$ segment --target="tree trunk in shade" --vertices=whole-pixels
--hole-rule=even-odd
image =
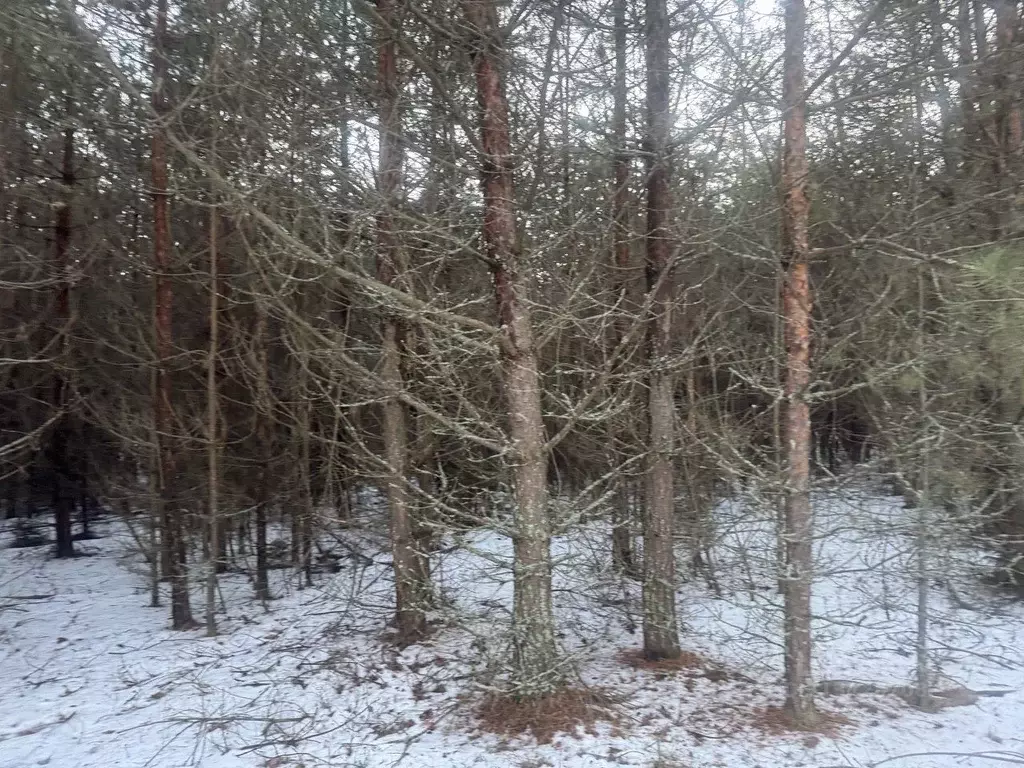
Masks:
[[[165,553],[171,590],[171,616],[173,629],[187,629],[196,627],[191,611],[187,573],[187,550],[181,510],[175,508],[173,488],[175,482],[176,464],[170,441],[172,425],[171,387],[169,363],[174,354],[172,316],[173,291],[170,279],[170,260],[171,242],[169,221],[167,156],[165,130],[162,121],[168,113],[165,96],[167,65],[164,50],[167,22],[167,0],[158,0],[153,38],[153,71],[152,106],[158,120],[154,123],[151,147],[153,218],[154,318],[157,363],[154,392],[154,418],[157,436],[159,500]]]
[[[259,456],[259,477],[257,481],[257,493],[254,513],[256,569],[254,583],[255,595],[262,603],[271,599],[269,583],[269,568],[267,546],[267,515],[271,494],[271,465],[273,452],[271,414],[271,396],[269,375],[267,315],[263,309],[258,307],[255,334],[258,363],[258,374],[256,418],[257,422],[255,429]]]
[[[74,167],[74,130],[68,126],[64,132],[62,167],[62,184],[65,197],[58,205],[55,218],[55,267],[58,283],[56,301],[56,332],[61,338],[59,348],[64,355],[67,351],[67,337],[70,318],[70,286],[68,273],[72,220],[72,195],[75,182]],[[67,558],[74,556],[72,517],[74,498],[72,486],[72,474],[68,452],[68,443],[71,426],[69,415],[63,414],[53,427],[49,448],[50,465],[53,472],[52,487],[52,502],[55,520],[56,557]],[[58,367],[53,384],[53,408],[58,411],[66,410],[68,398],[68,383],[65,371]],[[67,116],[70,120],[71,102],[68,98]],[[64,365],[62,359],[58,366]]]

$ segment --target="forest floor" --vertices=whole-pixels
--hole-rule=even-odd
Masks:
[[[85,557],[54,561],[46,548],[0,548],[0,767],[257,768],[370,766],[520,768],[604,766],[789,768],[990,766],[1024,753],[1024,607],[982,585],[979,575],[991,565],[984,553],[944,536],[939,520],[928,526],[945,543],[932,554],[932,636],[933,666],[951,680],[974,688],[1013,688],[1009,695],[928,714],[886,695],[820,696],[820,707],[837,717],[820,733],[789,732],[772,709],[782,704],[779,598],[772,575],[771,516],[740,500],[720,505],[714,542],[717,595],[705,577],[681,585],[679,604],[687,663],[660,669],[636,662],[641,634],[637,587],[612,576],[604,531],[597,525],[577,526],[556,539],[556,606],[562,646],[573,662],[578,684],[600,692],[608,717],[552,737],[496,733],[477,719],[490,688],[500,681],[507,649],[510,601],[509,542],[482,532],[447,541],[434,566],[440,601],[434,635],[421,645],[399,650],[390,642],[385,624],[391,598],[388,558],[382,537],[339,532],[333,548],[343,555],[338,573],[317,573],[315,586],[300,591],[291,571],[274,571],[275,601],[261,607],[242,573],[222,577],[219,637],[167,630],[166,608],[150,608],[145,566],[124,523],[114,520],[96,526],[103,538],[78,544]],[[893,685],[911,682],[914,665],[913,511],[873,491],[850,489],[817,498],[816,677]],[[197,587],[192,604],[201,616],[201,593]]]

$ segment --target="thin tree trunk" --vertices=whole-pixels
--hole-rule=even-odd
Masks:
[[[149,455],[148,478],[149,504],[149,534],[148,541],[149,551],[150,607],[160,607],[160,583],[169,571],[169,558],[164,562],[167,551],[162,538],[167,534],[163,524],[163,503],[160,491],[160,468],[159,453],[156,449]],[[159,445],[159,437],[154,423],[151,433],[154,447]],[[151,390],[155,391],[156,370],[151,373]],[[126,502],[126,515],[131,514]]]
[[[626,0],[615,0],[613,11],[614,20],[615,68],[613,124],[613,139],[615,148],[614,169],[614,186],[612,197],[614,267],[620,312],[615,333],[616,342],[621,343],[632,320],[629,314],[634,307],[630,301],[634,276],[629,239],[630,235],[628,198],[629,192],[630,161],[626,145],[627,111],[627,53]],[[613,512],[612,545],[614,567],[622,574],[634,575],[636,571],[630,526],[631,511],[628,499],[627,479],[620,476],[616,479],[617,487]]]
[[[413,528],[414,547],[417,565],[417,578],[421,588],[421,598],[426,608],[433,607],[436,603],[431,581],[431,555],[436,549],[440,539],[437,533],[437,515],[433,513],[438,492],[437,485],[438,470],[437,451],[437,440],[433,433],[431,420],[425,414],[419,414],[415,424],[416,442],[413,450],[416,482],[420,493],[420,499],[414,507]]]
[[[998,0],[995,4],[996,16],[996,43],[993,84],[995,95],[995,107],[993,123],[995,189],[999,194],[999,199],[991,204],[992,239],[999,239],[1005,235],[1010,226],[1011,216],[1015,204],[1016,178],[1022,144],[1022,122],[1016,72],[1019,60],[1015,47],[1019,20],[1016,0]]]
[[[612,512],[612,558],[613,566],[618,573],[635,578],[637,570],[633,550],[633,539],[630,522],[632,518],[632,510],[629,503],[628,484],[627,478],[619,476],[616,480],[616,488],[614,496]],[[617,458],[612,459],[617,462]]]
[[[208,516],[207,523],[208,553],[206,565],[205,592],[205,625],[207,636],[217,635],[216,610],[217,576],[220,566],[225,561],[222,554],[223,534],[219,512],[219,454],[217,393],[216,374],[211,372],[208,376],[207,385],[208,411],[207,418],[207,426],[209,438],[208,453]],[[209,363],[212,369],[216,362],[217,339],[215,329],[211,329],[210,354]],[[215,324],[216,301],[211,303],[211,321]]]
[[[784,258],[787,268],[783,286],[782,304],[786,353],[784,445],[786,458],[786,488],[784,506],[785,571],[784,575],[786,704],[787,713],[801,726],[812,725],[816,719],[811,672],[812,641],[811,636],[812,528],[810,489],[811,427],[807,392],[810,382],[810,359],[812,294],[809,279],[809,203],[807,195],[807,175],[804,68],[805,0],[786,0],[785,15],[784,92],[783,216]]]
[[[17,474],[7,479],[5,486],[5,508],[4,513],[5,519],[13,519],[19,516],[18,506],[19,492],[19,482]]]
[[[80,535],[83,540],[91,538],[91,527],[90,529],[92,500],[89,493],[87,480],[84,474],[80,478],[79,496],[80,516]]]
[[[312,587],[312,563],[314,510],[312,493],[310,448],[312,424],[311,419],[311,407],[304,385],[302,394],[299,442],[299,462],[300,466],[299,489],[299,502],[298,512],[300,516],[299,534],[300,538],[300,587]],[[307,370],[307,366],[303,365],[303,371]]]
[[[648,424],[649,453],[645,507],[643,594],[645,656],[650,659],[674,659],[680,654],[675,602],[674,511],[673,455],[674,445],[674,379],[670,369],[673,287],[669,225],[671,202],[667,151],[670,124],[669,97],[669,24],[665,0],[647,0],[645,23],[647,72],[647,154],[648,158],[646,260],[651,307],[647,323],[648,363],[649,367]]]
[[[974,61],[972,38],[971,13],[971,5],[970,0],[958,0],[957,11],[957,52],[959,70],[957,76],[961,109],[962,129],[965,136],[973,136],[972,121],[967,118],[973,117],[974,107],[974,97],[972,91],[973,76],[969,69]]]
[[[236,556],[244,558],[247,554],[248,548],[249,524],[249,518],[248,514],[243,513],[239,516],[237,526],[228,526],[228,537],[233,535],[235,543],[235,549],[232,553],[232,559]]]
[[[342,21],[339,45],[339,59],[342,69],[342,76],[338,81],[339,121],[339,163],[342,175],[340,190],[341,206],[340,223],[340,248],[347,248],[352,237],[352,193],[350,145],[351,134],[350,125],[350,86],[351,74],[348,67],[350,42],[350,15],[349,0],[341,0],[340,15]]]
[[[974,151],[977,143],[978,121],[975,90],[976,74],[972,65],[975,61],[973,50],[971,0],[959,0],[957,22],[958,46],[958,62],[959,68],[957,77],[959,96],[960,137],[957,152],[962,164],[961,177],[962,183],[972,178],[975,164]]]
[[[543,67],[540,77],[536,130],[536,152],[533,165],[532,182],[527,191],[526,198],[527,206],[535,202],[543,180],[547,175],[547,159],[550,142],[548,134],[549,92],[556,60],[559,33],[565,16],[564,9],[569,0],[558,0],[553,10],[552,26],[549,34]]]
[[[293,385],[293,401],[297,403],[298,413],[294,415],[294,419],[290,434],[292,455],[295,467],[291,489],[292,508],[291,513],[291,559],[299,590],[312,585],[312,522],[313,510],[310,477],[310,453],[309,449],[311,426],[308,355],[305,351],[300,351],[296,356],[292,372],[289,378]],[[300,299],[299,312],[304,311]]]
[[[973,31],[975,43],[976,59],[979,62],[984,62],[988,55],[988,50],[987,29],[985,17],[985,7],[986,3],[982,0],[971,0],[973,14]]]
[[[213,206],[210,211],[209,236],[210,299],[209,312],[210,334],[207,368],[207,423],[208,445],[208,559],[207,563],[205,619],[207,636],[217,635],[216,616],[216,598],[218,565],[221,561],[221,528],[219,512],[219,454],[220,446],[219,435],[218,392],[216,368],[219,351],[219,284],[217,239],[219,211]]]
[[[408,440],[408,416],[405,405],[395,396],[385,399],[383,406],[383,441],[388,471],[385,479],[390,516],[390,530],[396,594],[396,626],[400,643],[417,642],[426,635],[426,615],[423,600],[424,586],[420,581],[421,571],[416,552],[408,484],[409,459]],[[381,200],[381,210],[377,217],[377,280],[392,286],[398,278],[401,260],[400,247],[394,227],[393,212],[399,190],[402,164],[401,129],[397,67],[397,23],[394,0],[376,0],[381,22],[378,46],[379,124],[379,153],[378,190]],[[402,333],[399,318],[385,309],[382,327],[381,377],[394,393],[403,388],[401,359]]]
[[[265,603],[271,599],[267,551],[267,508],[270,502],[270,477],[272,450],[270,423],[271,396],[269,381],[267,318],[265,311],[258,307],[255,334],[255,343],[257,352],[258,380],[255,409],[257,418],[256,433],[259,455],[259,477],[257,481],[257,495],[254,513],[256,570],[254,584],[256,598]]]
[[[463,0],[463,9],[473,36],[471,46],[477,87],[483,154],[481,171],[484,201],[483,242],[492,268],[501,333],[502,379],[507,402],[515,489],[514,554],[513,661],[517,698],[536,698],[555,691],[564,681],[555,637],[551,587],[550,523],[547,511],[547,467],[539,372],[525,288],[518,273],[518,252],[507,102],[499,64],[504,50],[493,0]]]
[[[289,552],[291,565],[296,573],[301,573],[301,522],[300,518],[301,498],[298,489],[298,485],[294,485],[292,489],[292,508],[289,521],[290,525]],[[293,449],[297,447],[297,441],[293,429],[292,440]],[[301,478],[301,470],[299,467],[295,476],[297,483]],[[302,588],[300,577],[298,587]],[[293,460],[298,458],[293,456]]]
[[[209,345],[207,363],[207,382],[208,494],[208,552],[205,591],[205,626],[208,637],[217,635],[216,610],[217,575],[223,560],[221,555],[222,537],[219,502],[219,422],[217,367],[219,351],[219,305],[220,287],[218,239],[219,210],[215,203],[209,210]],[[216,0],[209,0],[209,17],[213,28],[210,59],[210,79],[213,86],[217,85],[217,15]],[[210,165],[217,169],[217,119],[211,121]],[[211,184],[211,198],[216,202]]]
[[[172,300],[173,292],[170,280],[170,238],[168,200],[168,177],[164,120],[167,113],[165,96],[167,65],[164,50],[167,22],[167,0],[157,0],[157,5],[153,41],[153,77],[152,106],[157,119],[153,127],[151,165],[154,226],[153,243],[155,286],[154,306],[157,365],[154,399],[154,413],[158,444],[159,466],[159,487],[164,538],[163,544],[168,554],[168,574],[171,585],[171,616],[173,629],[189,629],[195,626],[191,610],[187,577],[186,544],[180,511],[173,509],[172,483],[175,476],[175,459],[169,442],[171,426],[171,388],[169,362],[173,356]]]
[[[1017,73],[1020,60],[1018,50],[1020,26],[1019,10],[1017,0],[1000,0],[997,4],[997,16],[996,37],[1000,57],[999,70],[1000,81],[998,90],[1001,99],[1000,110],[1002,122],[1000,134],[1004,150],[1009,163],[1018,157],[1022,149],[1022,138],[1024,138]],[[1008,166],[1008,171],[1014,170]]]
[[[70,286],[68,274],[72,218],[72,195],[75,182],[74,165],[74,130],[68,126],[64,132],[62,168],[62,184],[65,197],[57,206],[55,227],[55,266],[58,282],[56,302],[56,331],[60,338],[61,365],[68,350],[67,336],[70,319]],[[56,558],[74,557],[72,522],[73,499],[71,485],[71,470],[68,449],[69,432],[71,428],[69,416],[63,413],[53,428],[50,449],[53,474],[52,497],[55,521]],[[59,412],[66,410],[68,403],[68,382],[64,371],[58,369],[53,382],[53,408]],[[71,99],[67,98],[67,119],[71,117]]]
[[[556,12],[564,17],[561,26],[565,27],[562,33],[565,41],[561,52],[564,57],[562,62],[558,88],[560,97],[559,101],[560,111],[562,196],[560,202],[562,224],[566,232],[566,251],[567,265],[571,275],[578,267],[578,257],[577,252],[579,236],[575,210],[576,206],[576,198],[573,193],[572,150],[573,145],[570,130],[570,107],[574,98],[573,90],[572,61],[570,46],[573,37],[572,16],[564,14],[564,9],[560,7]],[[565,0],[562,5],[570,6],[569,0]]]
[[[256,569],[254,583],[255,597],[262,602],[271,600],[269,584],[269,573],[267,553],[267,508],[269,504],[270,486],[270,460],[269,439],[264,418],[261,414],[258,430],[258,440],[262,456],[260,467],[261,473],[258,483],[258,496],[254,512]]]
[[[254,331],[257,378],[254,407],[256,421],[255,430],[257,443],[259,476],[257,480],[254,516],[255,561],[254,596],[264,604],[273,598],[269,584],[269,567],[267,545],[268,512],[272,498],[271,474],[274,451],[274,434],[272,429],[274,410],[274,398],[270,378],[268,315],[265,306],[257,303],[255,307],[256,319]],[[268,0],[259,0],[259,19],[257,37],[257,48],[259,55],[256,81],[261,84],[265,81],[265,67],[271,63],[266,55],[266,43],[269,32]],[[266,157],[265,136],[258,136],[256,144],[261,147],[259,154],[261,166]],[[347,56],[347,48],[342,47],[342,56]],[[344,157],[347,161],[347,143]],[[347,23],[347,6],[345,18]]]
[[[942,74],[933,78],[935,98],[940,114],[942,137],[942,151],[947,186],[951,188],[957,175],[960,163],[960,144],[956,135],[956,124],[959,117],[956,113],[946,76]],[[929,6],[931,26],[931,66],[940,71],[948,70],[952,66],[945,47],[945,19],[941,0],[929,0]]]
[[[931,697],[929,667],[929,632],[930,616],[929,593],[930,588],[929,565],[929,513],[931,502],[931,490],[930,469],[931,458],[927,387],[925,367],[925,275],[918,273],[918,329],[917,371],[919,382],[919,406],[923,433],[919,438],[923,453],[920,462],[920,480],[915,528],[917,607],[916,666],[917,705],[927,711],[932,705]]]

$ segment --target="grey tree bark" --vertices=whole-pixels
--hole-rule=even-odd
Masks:
[[[782,306],[786,355],[785,378],[785,415],[783,441],[785,456],[785,483],[783,536],[785,553],[784,572],[782,576],[784,604],[786,711],[796,724],[809,727],[817,720],[811,676],[812,640],[811,636],[812,516],[810,493],[811,424],[807,393],[810,382],[810,360],[812,295],[809,277],[809,202],[807,194],[806,115],[804,59],[805,11],[804,0],[787,0],[785,7],[785,46],[783,72],[784,145],[782,177],[783,195],[783,244],[785,275],[782,288]]]
[[[483,233],[485,251],[492,268],[501,334],[502,382],[507,403],[515,492],[514,553],[513,663],[517,697],[525,700],[551,693],[563,683],[564,672],[561,667],[555,637],[551,585],[550,524],[547,508],[547,462],[538,365],[524,283],[518,271],[518,251],[507,101],[499,63],[504,52],[494,0],[463,0],[463,9],[472,34],[471,41],[479,108],[483,155],[481,173],[485,207]]]
[[[673,282],[670,225],[671,197],[669,181],[668,138],[671,119],[669,101],[669,42],[670,28],[665,0],[647,0],[645,23],[647,73],[647,155],[648,159],[646,255],[647,279],[650,307],[647,319],[648,373],[648,458],[644,530],[643,602],[644,624],[644,655],[650,659],[674,659],[680,655],[675,600],[674,509],[673,455],[674,445],[674,377],[671,371]]]
[[[396,622],[399,641],[403,643],[417,642],[427,633],[423,563],[417,553],[408,484],[409,462],[408,418],[406,406],[394,395],[384,400],[382,437],[388,469],[385,480],[390,517],[390,533],[396,592]],[[399,192],[402,158],[396,35],[398,31],[394,0],[377,0],[377,10],[381,20],[378,47],[379,130],[378,190],[381,200],[381,209],[377,217],[377,278],[384,284],[395,285],[401,266],[401,247],[395,229],[393,211]],[[402,363],[402,328],[399,318],[385,310],[382,326],[381,377],[393,393],[403,389]]]
[[[627,114],[627,49],[626,0],[615,0],[613,8],[615,59],[613,128],[613,140],[615,148],[614,169],[614,187],[612,193],[613,267],[621,314],[615,329],[615,342],[620,343],[628,331],[629,320],[626,313],[633,308],[633,265],[630,245],[629,208],[629,190],[630,160],[626,144]],[[632,516],[629,500],[628,479],[620,476],[616,481],[617,486],[613,510],[612,546],[614,567],[621,573],[632,576],[636,575],[630,520]]]

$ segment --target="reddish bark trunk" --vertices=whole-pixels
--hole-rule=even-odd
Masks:
[[[809,201],[807,196],[806,113],[804,94],[804,46],[805,12],[804,0],[787,0],[785,9],[784,104],[783,204],[784,258],[787,269],[782,291],[782,305],[786,354],[784,445],[786,461],[786,485],[783,533],[785,556],[783,583],[785,611],[785,666],[787,690],[786,709],[796,723],[810,726],[816,718],[811,677],[811,621],[812,515],[810,501],[811,428],[807,392],[810,382],[810,359],[812,298],[808,272],[809,244]]]
[[[154,325],[157,362],[154,397],[154,417],[158,443],[159,487],[163,539],[171,591],[171,616],[173,629],[186,629],[198,626],[192,617],[187,580],[187,544],[180,510],[174,509],[172,489],[177,465],[169,442],[172,424],[171,387],[169,363],[174,354],[172,320],[173,290],[170,279],[170,236],[167,156],[164,120],[167,113],[165,93],[167,70],[164,48],[167,26],[167,0],[158,0],[153,37],[153,70],[152,107],[156,116],[151,143],[151,163],[153,210]]]
[[[675,601],[674,515],[673,453],[674,447],[674,379],[670,369],[673,287],[669,222],[671,200],[667,151],[670,122],[669,97],[669,25],[665,0],[647,0],[645,26],[647,70],[647,150],[648,162],[646,251],[647,283],[651,304],[647,325],[648,362],[649,368],[647,494],[645,508],[643,592],[644,618],[644,654],[651,659],[670,659],[680,656]]]
[[[516,694],[522,698],[537,698],[558,689],[563,679],[556,645],[551,595],[550,523],[547,514],[547,467],[539,374],[524,286],[517,272],[517,243],[507,101],[498,64],[503,51],[494,0],[463,0],[464,11],[473,35],[472,48],[480,113],[482,149],[482,184],[485,204],[483,238],[486,254],[492,266],[498,315],[500,321],[503,383],[507,401],[515,486],[513,639]]]
[[[425,588],[423,561],[417,554],[408,483],[409,460],[408,441],[408,416],[405,405],[396,397],[387,397],[383,406],[383,439],[388,470],[385,478],[390,515],[390,532],[396,593],[396,624],[400,643],[416,642],[427,634]],[[377,279],[392,286],[398,278],[401,256],[393,218],[393,210],[399,191],[402,164],[401,125],[397,68],[395,4],[393,0],[376,0],[381,23],[378,51],[379,124],[379,157],[378,190],[381,201],[381,210],[377,217]],[[402,331],[399,319],[385,310],[382,326],[381,376],[394,392],[403,388],[401,360]]]

